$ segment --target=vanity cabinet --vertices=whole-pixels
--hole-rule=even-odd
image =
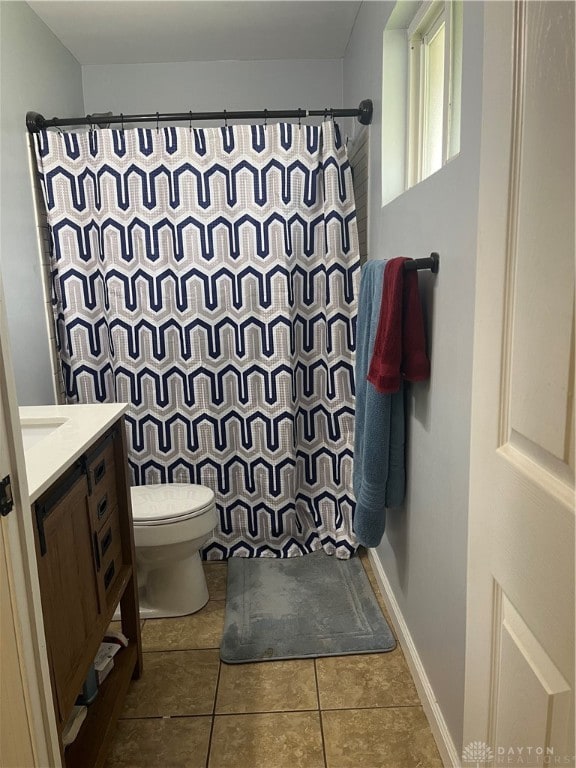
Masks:
[[[130,645],[115,656],[113,670],[103,682],[75,741],[65,749],[60,741],[65,768],[99,766],[104,763],[107,746],[131,679],[140,676],[142,659],[133,536],[123,423],[121,418],[77,458],[33,505],[36,547],[42,605],[55,711],[60,737],[118,604],[122,605],[122,632],[130,639]]]

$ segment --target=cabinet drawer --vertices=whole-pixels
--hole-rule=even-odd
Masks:
[[[114,442],[112,440],[102,451],[91,458],[88,467],[89,480],[91,491],[89,498],[89,506],[92,523],[95,530],[100,531],[109,519],[111,513],[117,506],[117,480],[114,462],[115,454]]]
[[[110,514],[107,522],[96,535],[96,544],[98,553],[97,562],[99,591],[103,609],[108,603],[107,595],[110,593],[123,565],[122,546],[118,511],[116,507]]]

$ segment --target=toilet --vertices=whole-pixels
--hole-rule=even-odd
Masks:
[[[213,490],[204,486],[184,483],[171,483],[132,487],[131,496],[140,608],[140,617],[145,618],[158,618],[180,616],[192,613],[202,608],[208,600],[208,590],[200,556],[200,549],[207,541],[218,520]]]

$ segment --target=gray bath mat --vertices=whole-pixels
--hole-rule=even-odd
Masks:
[[[359,558],[340,560],[319,551],[312,554],[286,559],[256,558],[229,558],[225,624],[220,653],[222,661],[230,663],[381,652],[392,650],[396,645],[394,637],[380,609]]]

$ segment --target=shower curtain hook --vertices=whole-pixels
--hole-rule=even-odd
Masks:
[[[159,112],[156,112],[156,126],[157,134],[159,131]]]
[[[121,118],[121,130],[124,135],[124,117],[122,112],[120,116]]]
[[[328,114],[328,108],[325,108],[324,111],[324,121],[326,121]]]
[[[191,134],[192,130],[192,111],[190,111],[189,114],[189,131]]]
[[[302,116],[301,114],[302,112],[301,108],[298,108],[298,126],[300,130],[301,128],[301,124]]]
[[[330,109],[332,121],[335,125],[335,119],[334,110],[332,106]]]
[[[224,123],[226,128],[228,127],[227,112],[226,110],[223,111],[224,117]]]
[[[264,111],[264,127],[267,128],[268,115],[268,111],[266,108]]]

